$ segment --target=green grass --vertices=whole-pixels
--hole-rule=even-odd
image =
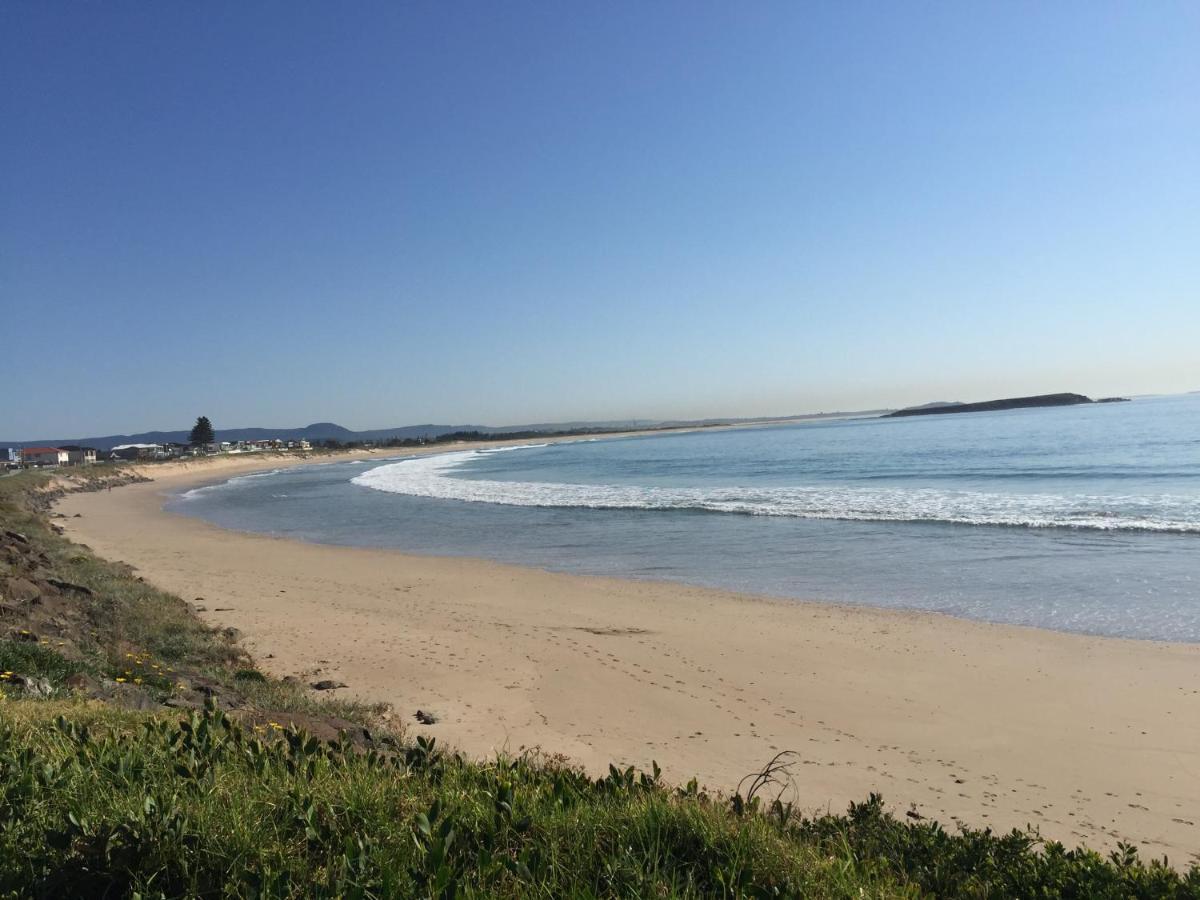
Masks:
[[[65,700],[35,704],[8,704],[0,726],[0,895],[47,897],[634,897],[1200,897],[1200,872],[1183,876],[1161,864],[1143,864],[1130,850],[1110,857],[1038,844],[1029,834],[947,833],[935,825],[900,823],[884,812],[876,797],[841,816],[798,818],[782,807],[759,810],[755,802],[734,804],[689,788],[674,790],[652,776],[614,769],[603,779],[531,758],[468,762],[425,741],[363,753],[340,741],[323,743],[291,729],[243,726],[211,708],[181,720]]]

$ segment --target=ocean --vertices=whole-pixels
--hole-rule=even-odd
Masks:
[[[890,419],[866,418],[495,448],[461,449],[435,456],[348,462],[247,475],[172,498],[167,507],[230,528],[330,544],[394,548],[414,553],[473,556],[573,573],[674,581],[787,598],[940,612],[982,620],[1094,634],[1175,641],[1200,641],[1200,394],[1106,404]]]

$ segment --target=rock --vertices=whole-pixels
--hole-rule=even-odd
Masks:
[[[418,709],[415,715],[416,720],[422,724],[427,725],[437,724],[439,720],[437,715],[432,712]]]
[[[310,685],[314,690],[323,691],[348,687],[345,683],[327,679],[315,682]]]
[[[83,673],[76,673],[69,676],[65,679],[65,686],[70,689],[81,691],[89,691],[94,685],[93,680],[87,675]]]
[[[83,516],[79,513],[75,513],[77,514],[74,514],[73,518],[79,518]]]
[[[221,633],[228,641],[233,642],[239,641],[242,635],[239,629],[232,627],[226,627]]]
[[[53,689],[48,679],[41,677],[17,675],[13,675],[9,681],[12,685],[23,688],[26,695],[35,698],[43,698],[48,697],[53,693]]]
[[[197,709],[201,708],[203,704],[197,700],[181,697],[171,697],[163,701],[162,705],[169,708],[182,709]]]
[[[47,579],[48,583],[63,591],[68,591],[80,593],[86,596],[93,596],[92,590],[85,586],[51,578]]]
[[[111,702],[128,709],[140,711],[147,711],[159,708],[160,704],[154,699],[140,689],[133,689],[120,692],[112,698]]]
[[[20,544],[28,544],[29,542],[28,538],[23,534],[10,530],[6,530],[4,533],[6,537]]]
[[[40,640],[38,634],[27,629],[21,629],[16,631],[10,632],[10,638],[17,641],[36,643]]]
[[[19,577],[9,577],[6,581],[6,596],[19,601],[29,601],[38,598],[41,592],[37,585],[26,579]]]

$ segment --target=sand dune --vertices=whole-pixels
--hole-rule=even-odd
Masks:
[[[277,674],[335,677],[358,697],[388,701],[408,717],[419,708],[438,712],[440,723],[422,729],[475,755],[538,746],[600,771],[611,761],[646,766],[656,759],[674,781],[696,776],[712,788],[729,789],[781,749],[796,750],[798,799],[805,808],[840,808],[877,790],[897,810],[1004,829],[1033,823],[1048,837],[1106,848],[1123,839],[1181,863],[1200,849],[1200,646],[1085,637],[963,621],[943,616],[771,601],[687,586],[562,575],[481,561],[305,544],[231,532],[162,511],[162,493],[280,464],[277,459],[245,458],[147,468],[155,482],[64,499],[67,532],[106,557],[128,561],[149,580],[186,598],[203,597],[211,621],[240,628],[263,667]]]

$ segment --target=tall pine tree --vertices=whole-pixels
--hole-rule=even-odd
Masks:
[[[207,416],[199,416],[195,424],[190,433],[189,439],[191,444],[196,445],[201,445],[211,443],[215,440],[215,433],[210,421]]]

